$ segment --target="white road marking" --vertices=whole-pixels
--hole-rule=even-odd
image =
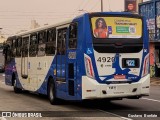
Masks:
[[[122,119],[127,120],[133,120],[131,119],[126,117],[120,116],[120,115],[109,112],[98,109],[96,110],[109,114],[113,115]]]
[[[160,100],[151,99],[147,98],[140,98],[142,99],[152,101],[156,102],[160,102]]]

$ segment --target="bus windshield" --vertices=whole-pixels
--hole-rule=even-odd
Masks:
[[[0,52],[4,51],[3,50],[3,45],[4,44],[0,43]]]
[[[106,17],[100,16],[102,17],[95,16],[97,17],[91,17],[92,32],[95,39],[96,38],[135,38],[141,38],[142,36],[142,19],[138,18],[128,17],[115,16],[115,17],[110,16]]]

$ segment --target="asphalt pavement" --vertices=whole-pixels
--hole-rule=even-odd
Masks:
[[[160,77],[155,77],[151,78],[151,85],[156,86],[160,86]]]

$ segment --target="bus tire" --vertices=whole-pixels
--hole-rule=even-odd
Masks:
[[[15,93],[21,93],[22,91],[22,89],[18,88],[17,88],[16,84],[17,82],[15,78],[13,80],[13,88]]]
[[[53,78],[51,78],[48,85],[48,96],[49,100],[52,105],[58,104],[58,101],[55,94],[56,93],[55,90],[55,84]]]

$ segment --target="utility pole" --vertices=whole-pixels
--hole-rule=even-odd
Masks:
[[[103,12],[103,0],[101,0],[101,12]]]

